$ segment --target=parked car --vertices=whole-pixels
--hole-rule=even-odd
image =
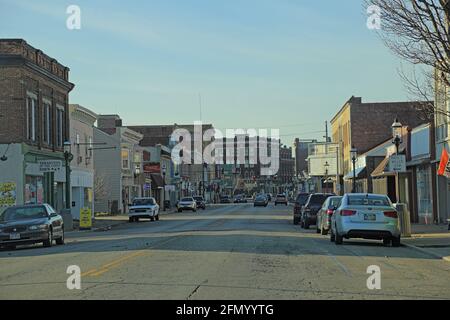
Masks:
[[[178,212],[181,212],[185,210],[190,210],[194,212],[198,211],[197,210],[197,206],[196,202],[193,197],[184,197],[178,202],[177,206]]]
[[[331,218],[335,210],[339,207],[342,197],[340,196],[332,196],[327,198],[322,207],[319,211],[317,215],[317,223],[316,225],[317,233],[321,233],[323,235],[327,235],[330,229],[331,223]]]
[[[284,194],[277,194],[276,198],[275,199],[275,205],[279,204],[283,204],[287,206],[288,204],[288,199],[286,195]]]
[[[241,195],[236,195],[234,199],[234,203],[246,203],[247,201],[247,200],[244,195],[240,194]]]
[[[17,245],[27,244],[42,243],[46,247],[51,247],[54,241],[59,245],[64,245],[64,226],[63,219],[49,204],[43,204],[39,205],[29,205],[8,207],[0,216],[0,245],[14,250]]]
[[[298,225],[300,221],[301,214],[301,210],[302,208],[306,203],[308,199],[309,195],[309,193],[299,193],[297,196],[297,197],[294,204],[293,215],[293,223],[294,225]]]
[[[264,195],[261,194],[261,195],[256,196],[254,203],[254,207],[261,206],[267,207],[268,205],[268,198]]]
[[[231,203],[231,200],[229,196],[227,195],[222,195],[220,198],[220,203],[224,204],[229,203]]]
[[[301,226],[305,229],[309,229],[309,225],[315,225],[317,221],[317,214],[320,209],[327,198],[336,194],[313,193],[315,194],[310,194],[306,203],[302,208],[301,213],[300,222]]]
[[[129,212],[128,214],[129,218],[129,222],[138,222],[140,218],[144,218],[149,219],[152,221],[159,220],[159,206],[156,201],[153,197],[143,197],[139,198],[135,198],[129,207]]]
[[[204,210],[206,209],[206,203],[203,197],[201,196],[195,196],[193,197],[196,202],[197,208],[200,208]]]
[[[383,240],[384,245],[392,244],[393,248],[400,246],[401,238],[401,233],[399,224],[398,213],[387,195],[369,194],[345,194],[339,207],[332,216],[330,238],[330,240],[338,245],[343,244],[343,239],[358,238],[379,240]]]

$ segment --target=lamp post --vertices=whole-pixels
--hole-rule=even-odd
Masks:
[[[354,145],[353,147],[352,145],[351,151],[350,149],[351,158],[353,165],[353,182],[352,193],[355,193],[356,191],[356,168],[357,150]]]
[[[166,211],[165,199],[166,195],[165,184],[166,186],[166,167],[163,163],[162,169],[163,181],[163,199],[162,203],[163,207],[163,211]]]
[[[325,193],[328,193],[328,170],[329,166],[330,166],[328,162],[326,161],[325,165],[324,163],[325,171],[325,184],[326,188],[325,189]]]
[[[73,159],[73,155],[71,152],[71,142],[69,141],[65,141],[64,144],[64,154],[66,173],[66,209],[70,210],[71,208],[71,185],[70,176],[71,174],[70,163]]]
[[[399,145],[403,142],[402,139],[402,125],[398,120],[398,118],[396,118],[394,122],[391,127],[392,127],[392,136],[393,138],[392,143],[395,144],[396,148],[396,153],[398,156],[399,152]]]

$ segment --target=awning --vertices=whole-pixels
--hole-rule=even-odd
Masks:
[[[358,168],[355,169],[355,173],[356,179],[366,178],[367,172],[365,165],[364,167]],[[353,176],[354,176],[353,170],[348,173],[348,174],[344,176],[344,180],[353,180]]]
[[[151,174],[152,188],[153,189],[163,188],[164,187],[164,183],[163,178],[160,174]]]
[[[389,161],[389,157],[386,157],[377,167],[372,173],[371,176],[375,178],[377,177],[394,176],[395,174],[396,173],[387,171],[388,169]]]

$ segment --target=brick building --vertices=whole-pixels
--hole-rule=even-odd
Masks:
[[[69,140],[69,113],[68,96],[74,85],[69,82],[69,69],[21,39],[0,39],[0,153],[6,153],[0,164],[0,183],[12,184],[15,189],[15,203],[19,204],[28,203],[50,203],[58,210],[64,208],[65,175],[63,149],[65,141]],[[43,160],[55,160],[53,164],[60,168],[48,173],[38,164]]]
[[[404,125],[413,128],[425,123],[427,120],[422,118],[421,114],[418,110],[423,102],[389,102],[363,103],[361,97],[354,97],[352,96],[337,113],[331,121],[332,133],[332,141],[339,144],[339,173],[344,176],[352,170],[352,162],[350,158],[350,150],[354,145],[357,150],[358,154],[362,154],[392,137],[392,124],[396,118]]]

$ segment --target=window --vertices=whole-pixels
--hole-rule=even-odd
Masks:
[[[28,95],[27,102],[27,132],[27,139],[32,141],[36,141],[36,116],[37,102],[36,98],[29,96]]]
[[[43,142],[48,145],[51,145],[51,105],[48,101],[44,101],[43,107],[42,128]]]
[[[125,149],[122,149],[121,155],[122,159],[122,169],[130,169],[129,158],[129,150]]]
[[[57,142],[56,146],[59,147],[63,147],[63,143],[64,117],[64,110],[62,107],[58,106],[57,108],[56,115],[56,142]]]

